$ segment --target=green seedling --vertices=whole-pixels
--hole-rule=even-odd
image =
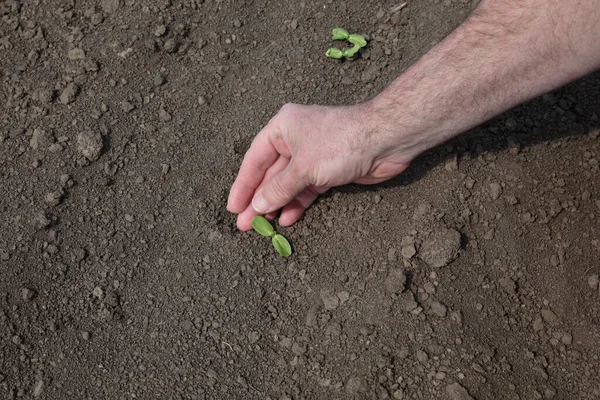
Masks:
[[[271,237],[273,246],[278,253],[285,257],[289,257],[292,253],[291,247],[289,243],[285,237],[279,234],[277,234],[268,220],[261,216],[255,216],[252,221],[252,226],[254,230],[263,236]]]
[[[343,56],[347,58],[351,58],[360,50],[360,46],[356,45],[355,46],[349,49],[344,49],[342,50]]]
[[[272,243],[277,252],[279,252],[282,256],[287,257],[289,257],[292,253],[291,247],[289,243],[285,237],[279,234],[277,234],[272,237]]]
[[[252,219],[252,226],[255,231],[264,236],[268,237],[272,237],[276,234],[271,224],[264,217],[258,216]]]
[[[358,46],[361,48],[366,46],[367,42],[365,38],[361,35],[357,34],[351,34],[348,38],[347,40],[351,43],[356,46]]]
[[[359,50],[367,45],[367,41],[362,35],[356,34],[350,34],[342,28],[334,28],[332,31],[332,40],[346,40],[355,46],[351,48],[345,48],[342,50],[336,48],[332,48],[328,49],[325,55],[330,58],[339,59],[346,58],[350,58],[354,57]]]
[[[341,59],[345,57],[343,51],[339,49],[335,48],[331,48],[327,50],[326,55],[327,57],[337,59]]]
[[[345,29],[341,28],[334,28],[332,31],[332,40],[347,40],[351,36],[350,35]]]

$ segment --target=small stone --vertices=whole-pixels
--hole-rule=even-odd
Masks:
[[[35,150],[41,150],[48,149],[55,141],[53,134],[50,131],[39,128],[35,128],[29,143],[31,148]]]
[[[68,52],[68,58],[71,60],[80,60],[85,59],[85,53],[83,49],[75,48],[74,49],[70,49]]]
[[[69,83],[65,89],[62,92],[59,98],[59,101],[63,104],[68,104],[72,103],[75,99],[79,92],[79,87],[77,84],[73,83]]]
[[[158,87],[164,85],[166,82],[166,78],[161,74],[156,74],[153,79],[153,82],[154,86]]]
[[[556,391],[555,389],[551,387],[547,387],[544,391],[544,397],[547,399],[553,399],[556,395]]]
[[[33,397],[40,397],[43,392],[44,388],[44,381],[40,379],[40,380],[37,381],[32,391]]]
[[[33,299],[35,295],[35,292],[32,290],[28,288],[23,288],[22,287],[21,292],[22,299],[28,301]]]
[[[47,204],[52,207],[57,206],[60,204],[65,194],[64,190],[60,189],[46,194],[45,198],[44,199]]]
[[[355,377],[353,376],[348,379],[345,386],[346,392],[350,394],[357,394],[362,388],[362,381],[359,377]]]
[[[199,96],[198,99],[198,104],[201,105],[201,106],[206,104],[207,102],[206,98],[203,96]]]
[[[512,195],[509,195],[505,197],[506,202],[510,205],[514,205],[518,204],[519,201],[518,201],[517,197],[516,197]]]
[[[78,134],[77,139],[77,149],[81,155],[91,162],[96,161],[100,157],[103,147],[103,143],[102,136],[97,132],[87,131],[83,131]]]
[[[427,353],[421,350],[417,350],[416,353],[416,357],[419,362],[424,363],[429,359],[429,357]]]
[[[449,172],[457,171],[458,169],[458,156],[455,154],[449,159],[445,162],[444,168]]]
[[[548,309],[544,309],[540,312],[542,317],[545,322],[551,325],[556,325],[558,322],[558,318],[556,314],[552,311]]]
[[[503,288],[505,292],[512,295],[516,293],[516,291],[517,287],[515,281],[510,278],[500,278],[499,281],[499,285]]]
[[[592,290],[598,290],[599,286],[600,279],[599,275],[595,274],[588,277],[587,282],[589,286]]]
[[[169,39],[167,39],[164,44],[164,50],[169,53],[174,53],[178,50],[179,46],[179,44],[175,39],[171,38]]]
[[[408,244],[410,245],[403,246],[401,250],[401,253],[404,258],[409,259],[410,259],[416,255],[417,251],[414,244]]]
[[[100,3],[102,10],[108,14],[112,14],[114,13],[120,8],[121,4],[121,0],[101,0]]]
[[[442,304],[438,302],[433,302],[431,305],[431,311],[436,315],[440,317],[445,317],[447,313],[447,307]]]
[[[401,309],[407,312],[411,312],[416,309],[417,309],[418,305],[414,298],[414,294],[411,291],[407,290],[400,295],[398,300],[399,306]]]
[[[160,25],[155,29],[154,34],[157,37],[161,37],[166,33],[167,29],[165,25]]]
[[[590,191],[584,191],[581,196],[581,198],[583,201],[587,201],[590,200],[591,196],[591,195]]]
[[[564,333],[561,338],[561,341],[566,345],[571,345],[573,339],[571,334],[569,333]]]
[[[454,383],[447,386],[446,387],[446,392],[447,394],[450,398],[450,400],[475,400],[470,396],[468,392],[463,386],[458,383]]]
[[[536,332],[538,332],[542,330],[543,328],[543,321],[541,317],[539,316],[533,321],[532,326],[533,330]]]
[[[126,113],[128,113],[134,110],[135,108],[135,106],[131,103],[128,101],[123,101],[121,104],[121,106],[122,110]]]
[[[168,122],[172,120],[172,118],[171,114],[161,107],[159,111],[159,119],[163,122]]]
[[[406,276],[403,270],[399,269],[393,269],[389,274],[385,280],[384,283],[385,290],[389,293],[394,294],[398,294],[404,291],[406,280]]]
[[[433,234],[424,241],[419,251],[419,257],[430,266],[438,268],[446,266],[457,257],[460,248],[461,236],[459,232],[453,229],[440,228],[436,230]]]
[[[340,303],[339,297],[330,290],[328,289],[322,289],[320,292],[320,297],[324,304],[325,309],[330,310],[335,310],[339,305],[339,301]]]
[[[498,183],[492,183],[490,184],[489,185],[489,193],[492,200],[497,200],[500,196],[502,193],[502,186]]]
[[[93,289],[92,295],[93,293],[94,297],[99,298],[97,299],[102,299],[104,295],[104,292],[101,287],[97,286]]]
[[[87,341],[90,340],[91,336],[90,332],[84,331],[81,334],[82,338]]]

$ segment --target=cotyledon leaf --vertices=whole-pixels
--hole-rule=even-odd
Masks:
[[[362,35],[356,34],[351,34],[350,36],[349,34],[348,40],[349,42],[362,48],[363,46],[364,48],[367,44],[367,42],[366,40]]]
[[[334,28],[332,31],[332,40],[347,40],[350,35],[345,29],[341,28]]]
[[[342,50],[335,48],[331,48],[329,49],[328,49],[325,55],[330,58],[339,59],[343,58],[344,56]]]
[[[344,57],[349,58],[353,57],[360,49],[360,46],[356,45],[349,49],[343,49],[342,52]]]
[[[271,224],[264,217],[260,216],[255,216],[252,221],[252,226],[255,231],[264,236],[271,237],[275,236],[275,232]]]
[[[275,234],[275,236],[273,236],[272,241],[274,248],[276,249],[278,253],[285,257],[289,257],[292,253],[292,251],[291,247],[289,243],[285,237],[279,234]]]

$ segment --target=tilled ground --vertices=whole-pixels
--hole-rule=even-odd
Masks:
[[[285,102],[333,104],[351,103],[373,96],[466,18],[478,1],[412,1],[402,10],[396,1],[364,2],[358,1],[172,0],[28,1],[0,0],[0,397],[63,399],[553,399],[600,399],[600,312],[598,278],[600,271],[600,75],[596,74],[514,110],[421,157],[399,179],[374,187],[344,187],[325,195],[294,228],[277,228],[291,240],[295,253],[288,261],[277,255],[264,237],[235,230],[235,218],[225,211],[226,195],[251,138]],[[371,42],[356,61],[338,62],[323,57],[335,25],[366,34]]]

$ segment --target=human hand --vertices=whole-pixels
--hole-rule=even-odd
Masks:
[[[320,194],[332,187],[350,183],[373,184],[392,178],[406,169],[412,159],[401,152],[390,150],[393,146],[387,144],[381,134],[382,125],[378,123],[374,110],[367,103],[354,106],[309,106],[285,104],[255,138],[242,163],[238,176],[231,188],[227,207],[229,211],[238,214],[237,225],[242,232],[251,229],[251,221],[257,215],[264,215],[272,221],[281,209],[279,223],[284,226],[289,226],[299,220],[304,212]]]

